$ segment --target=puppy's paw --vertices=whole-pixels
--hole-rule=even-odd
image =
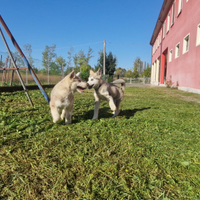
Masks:
[[[60,119],[60,118],[59,114],[58,116],[53,116],[53,123],[57,123]]]
[[[110,107],[113,112],[117,111],[116,110],[116,106],[115,105],[111,105]]]
[[[57,123],[59,120],[60,119],[55,119],[54,118],[53,123]]]
[[[117,111],[113,112],[114,115],[111,117],[113,118],[117,116],[120,112],[119,110],[115,110]]]
[[[65,121],[65,123],[66,125],[71,124],[71,121]]]

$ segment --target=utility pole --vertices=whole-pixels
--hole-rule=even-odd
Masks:
[[[64,77],[64,73],[63,62],[62,65],[62,80]]]
[[[103,75],[105,75],[105,64],[106,50],[106,41],[104,39],[104,53],[103,66]]]
[[[28,69],[26,69],[26,85],[28,85]],[[28,58],[27,54],[26,57]]]
[[[49,60],[47,60],[47,71],[48,75],[47,73],[48,77],[48,86],[49,84]]]

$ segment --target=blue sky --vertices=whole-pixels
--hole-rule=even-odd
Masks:
[[[103,41],[106,40],[106,52],[109,53],[111,51],[117,57],[118,63],[117,67],[121,67],[127,69],[132,69],[135,58],[140,57],[142,61],[151,63],[151,47],[149,44],[155,25],[158,16],[163,2],[162,0],[145,0],[141,1],[131,0],[59,0],[1,0],[0,7],[0,13],[5,22],[22,50],[25,44],[32,44],[32,58],[42,60],[42,53],[47,45],[50,46],[56,44],[56,55],[64,57],[67,61],[67,56],[70,46],[74,48],[74,54],[83,49],[86,54],[90,46],[93,50],[93,57],[89,63],[93,68],[96,64],[99,57],[98,52],[103,50]],[[11,50],[16,51],[3,28],[0,24],[2,30]],[[6,52],[2,39],[0,39],[0,51]]]

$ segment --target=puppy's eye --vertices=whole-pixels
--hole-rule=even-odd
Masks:
[[[90,80],[93,81],[93,79]]]

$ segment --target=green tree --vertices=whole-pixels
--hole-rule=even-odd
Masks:
[[[34,68],[34,61],[31,55],[32,53],[32,48],[30,44],[25,44],[24,47],[24,52],[29,63],[32,68]]]
[[[139,76],[139,70],[138,72],[141,62],[141,61],[140,57],[137,57],[134,62],[133,72],[132,76],[133,74],[133,78],[138,78]]]
[[[88,53],[86,55],[85,52],[82,50],[80,50],[77,55],[76,53],[73,58],[74,60],[75,70],[76,72],[80,72],[82,71],[82,67],[85,66],[89,65],[89,62],[92,57],[93,57],[92,54],[93,52],[91,48],[89,47]]]
[[[39,69],[39,73],[45,75],[46,73],[46,69],[44,68],[40,70]]]
[[[115,76],[124,77],[126,73],[126,69],[120,68],[116,68],[116,70],[114,74]]]
[[[86,63],[86,56],[84,52],[84,50],[81,50],[77,53],[79,54],[75,54],[74,59],[75,70],[76,72],[81,71],[81,67],[84,66],[82,65]]]
[[[55,51],[56,45],[52,45],[54,46],[46,46],[44,52],[42,52],[43,57],[42,58],[42,65],[45,67],[46,71],[49,71],[49,68],[53,58],[57,56],[56,55]]]
[[[90,73],[91,66],[90,65],[85,63],[82,67],[81,71],[80,76],[82,80],[87,81]]]
[[[13,55],[15,62],[18,68],[24,67],[24,63],[21,56],[20,55],[18,51],[15,51]]]
[[[88,52],[86,58],[86,63],[89,64],[89,60],[93,57],[95,56],[92,56],[92,55],[94,51],[93,52],[92,48],[89,47]]]
[[[52,75],[61,75],[61,67],[60,66],[55,63],[57,62],[51,62],[49,68],[49,74]]]
[[[144,69],[144,71],[142,75],[143,76],[147,77],[151,77],[151,69],[149,63],[147,63],[147,67],[148,68]]]
[[[68,59],[66,63],[66,66],[67,68],[65,72],[65,75],[70,73],[73,69],[72,65],[71,67],[72,61],[72,55],[74,50],[73,47],[70,47],[70,48],[67,54],[68,54],[67,59]]]
[[[133,73],[131,69],[127,71],[125,75],[126,78],[132,78],[133,77]]]
[[[56,58],[55,61],[56,65],[59,66],[59,69],[58,69],[61,73],[62,74],[62,78],[64,78],[64,67],[66,66],[66,62],[64,58],[60,56]]]
[[[105,71],[106,75],[113,76],[115,71],[115,67],[117,66],[117,60],[116,56],[113,56],[112,52],[109,52],[108,57],[106,53],[105,58],[106,56],[105,60],[106,58],[105,65]],[[95,71],[97,71],[100,67],[103,72],[103,61],[104,57],[103,59],[104,55],[103,52],[99,52],[100,58],[99,57],[98,62],[96,66],[95,67]]]

